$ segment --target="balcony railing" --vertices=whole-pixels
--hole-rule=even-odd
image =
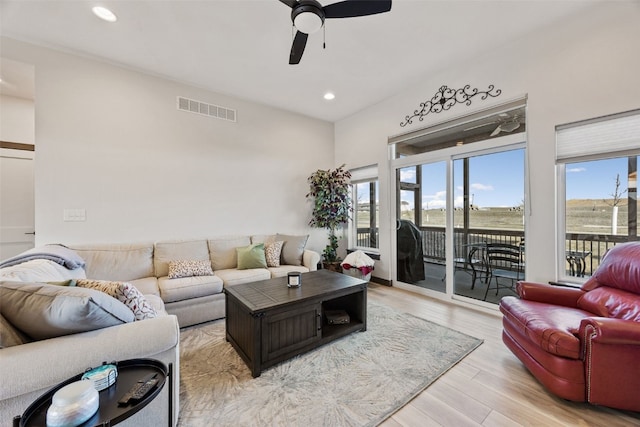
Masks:
[[[602,234],[580,234],[566,233],[565,249],[567,254],[566,269],[567,274],[590,276],[599,265],[606,251],[617,244],[632,240],[638,240],[638,237],[623,236]],[[454,242],[457,253],[464,253],[465,245],[481,243],[502,243],[516,245],[524,245],[524,232],[517,230],[469,229],[465,232],[459,229],[454,229]],[[445,229],[441,227],[421,227],[422,244],[425,261],[445,264]],[[357,229],[357,241],[359,247],[377,247],[378,237],[378,229],[361,228]],[[582,271],[577,271],[570,258],[570,253],[579,256],[584,263]]]

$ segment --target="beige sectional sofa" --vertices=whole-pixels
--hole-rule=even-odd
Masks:
[[[225,317],[225,299],[222,287],[283,276],[292,271],[308,272],[316,270],[321,257],[317,252],[305,249],[307,236],[274,235],[241,236],[187,240],[161,241],[154,243],[126,244],[68,245],[86,261],[86,277],[92,279],[126,281],[132,283],[144,294],[156,295],[162,298],[166,311],[178,317],[180,328]],[[238,269],[237,249],[254,244],[271,244],[275,242],[283,242],[279,266],[243,269]],[[210,261],[214,275],[195,276],[176,278],[168,278],[170,262],[178,260],[206,260]]]
[[[85,269],[69,270],[57,265],[38,260],[0,270],[0,281],[55,281],[78,278],[127,282],[133,284],[156,309],[158,317],[67,335],[0,348],[0,425],[10,425],[14,416],[23,413],[27,406],[50,388],[64,380],[104,361],[113,361],[137,358],[153,358],[174,366],[174,396],[172,425],[176,425],[179,406],[179,328],[221,318],[225,315],[223,287],[285,275],[290,271],[315,271],[320,258],[319,253],[305,249],[307,236],[278,235],[244,236],[145,243],[105,244],[72,244],[68,246],[86,261]],[[281,241],[280,265],[257,268],[238,268],[238,248],[253,247],[260,244],[271,245]],[[168,386],[147,408],[120,425],[126,426],[155,426],[168,424]],[[213,274],[173,278],[169,278],[170,266],[177,261],[200,261],[211,266]],[[3,343],[13,327],[0,315],[0,333]]]

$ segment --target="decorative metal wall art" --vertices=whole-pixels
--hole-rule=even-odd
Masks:
[[[466,85],[462,88],[458,89],[453,89],[443,85],[431,99],[420,104],[421,110],[415,110],[412,116],[406,115],[404,122],[400,123],[401,128],[412,123],[417,116],[420,122],[430,113],[439,113],[448,110],[453,106],[459,103],[466,103],[467,106],[471,105],[473,96],[481,95],[480,99],[483,100],[490,96],[495,98],[501,94],[501,89],[495,89],[494,85],[490,85],[486,91],[479,91],[477,88],[471,89],[470,85]]]

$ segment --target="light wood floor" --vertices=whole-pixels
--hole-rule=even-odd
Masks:
[[[382,427],[465,426],[595,426],[611,427],[620,426],[640,426],[640,413],[618,411],[586,404],[569,402],[555,397],[548,393],[505,346],[501,339],[501,316],[498,312],[494,315],[432,299],[428,297],[399,289],[370,283],[368,295],[370,300],[384,303],[397,309],[429,320],[484,340],[483,344],[424,391],[382,424]]]

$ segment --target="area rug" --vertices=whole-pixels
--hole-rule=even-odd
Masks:
[[[225,338],[225,325],[223,320],[181,330],[180,393],[180,410],[179,427],[238,426],[375,426],[386,419],[481,344],[481,340],[377,303],[368,302],[367,331],[354,333],[302,355],[263,371],[260,377],[254,379],[246,365]]]

